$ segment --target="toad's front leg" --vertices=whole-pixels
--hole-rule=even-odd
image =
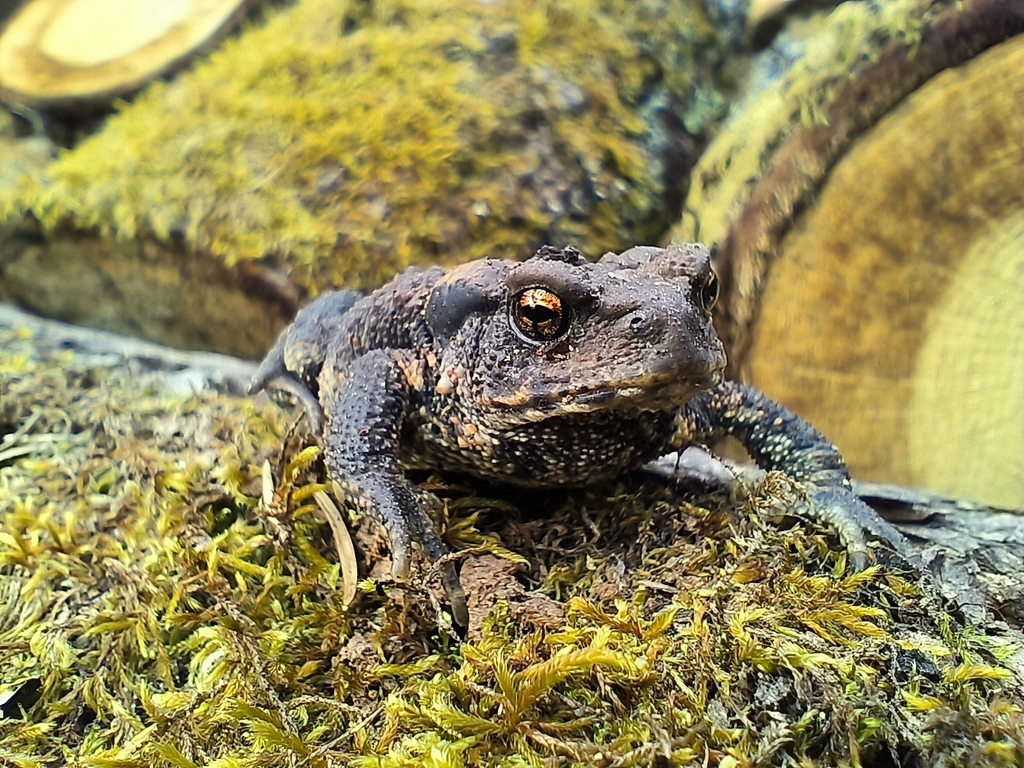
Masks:
[[[812,426],[756,389],[731,381],[726,381],[718,386],[691,399],[678,417],[676,441],[680,447],[692,442],[707,443],[728,435],[736,437],[759,466],[769,470],[779,470],[808,487],[810,499],[810,514],[833,526],[848,549],[853,570],[863,570],[869,560],[864,534],[870,534],[884,541],[908,563],[916,563],[917,557],[909,541],[853,493],[847,467],[837,448]]]
[[[430,519],[417,497],[415,488],[405,477],[399,465],[399,431],[409,403],[410,386],[399,364],[402,351],[376,350],[342,363],[330,355],[319,377],[320,397],[326,420],[323,435],[324,453],[328,474],[342,489],[348,500],[384,527],[392,549],[392,575],[403,580],[409,573],[412,542],[418,542],[430,562],[438,560],[446,551]],[[468,613],[464,595],[453,567],[450,563],[441,571],[456,621],[465,627],[468,623]]]

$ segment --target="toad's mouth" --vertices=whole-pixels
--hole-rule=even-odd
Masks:
[[[538,394],[526,385],[509,394],[493,398],[485,404],[504,412],[506,417],[513,416],[515,421],[536,422],[561,416],[585,414],[613,410],[627,412],[669,412],[681,407],[699,391],[709,389],[719,384],[723,378],[722,369],[709,369],[693,375],[652,375],[643,379],[632,379],[619,382],[602,381],[591,386],[555,387]]]

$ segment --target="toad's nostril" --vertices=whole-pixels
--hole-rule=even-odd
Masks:
[[[629,327],[634,330],[640,330],[648,325],[648,318],[646,314],[638,311],[631,314],[628,320]]]

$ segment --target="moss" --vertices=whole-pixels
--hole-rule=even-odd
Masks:
[[[364,519],[352,525],[364,576],[352,604],[345,606],[329,528],[314,511],[313,494],[325,486],[316,451],[288,429],[287,415],[270,406],[208,393],[183,399],[156,373],[52,348],[22,332],[0,331],[0,691],[0,757],[14,765],[151,766],[354,765],[358,766],[697,765],[809,764],[1014,765],[1024,760],[1021,686],[1001,664],[1006,642],[965,626],[928,593],[882,567],[847,576],[836,541],[807,523],[781,530],[778,515],[791,490],[772,475],[752,502],[740,508],[723,498],[682,499],[659,485],[626,484],[582,494],[479,498],[472,489],[431,483],[448,501],[446,527],[451,544],[526,558],[517,587],[565,598],[551,624],[496,593],[493,610],[468,640],[455,637],[434,603],[442,593],[436,575],[424,584],[395,584],[382,577],[379,532]]]
[[[683,116],[696,134],[722,109],[714,76],[727,47],[704,18],[701,3],[607,1],[486,3],[425,0],[385,3],[338,0],[305,0],[274,12],[171,83],[156,83],[107,122],[103,130],[60,157],[42,178],[27,178],[17,191],[0,199],[7,218],[32,213],[51,231],[64,223],[121,239],[151,234],[164,241],[180,237],[193,247],[220,255],[230,264],[274,255],[294,268],[297,281],[311,291],[326,284],[373,284],[410,263],[455,262],[492,254],[521,255],[545,240],[574,240],[593,253],[656,236],[667,223],[666,200],[679,193],[693,140],[677,128]]]

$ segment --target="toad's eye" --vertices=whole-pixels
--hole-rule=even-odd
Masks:
[[[546,288],[528,288],[512,297],[510,311],[513,322],[517,330],[528,340],[536,342],[547,342],[557,340],[568,331],[570,319],[570,311],[559,296]]]
[[[720,285],[718,275],[713,271],[711,271],[700,289],[699,298],[701,305],[705,311],[710,313],[716,302],[719,296]]]

